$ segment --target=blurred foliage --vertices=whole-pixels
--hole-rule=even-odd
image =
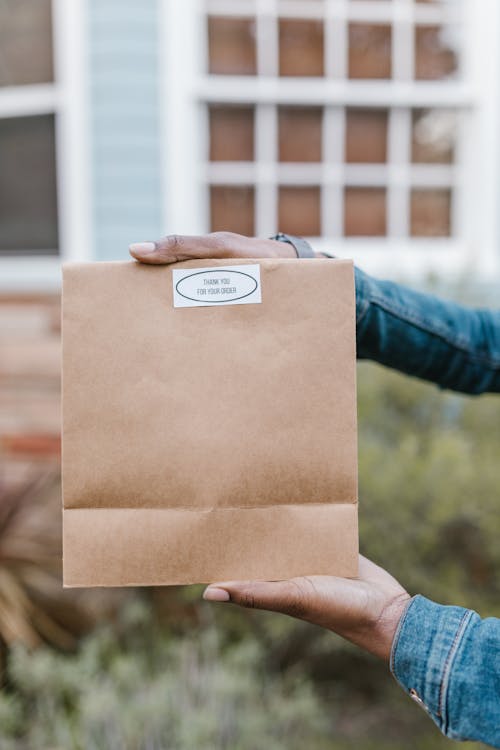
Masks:
[[[395,574],[412,593],[418,592],[444,603],[451,603],[476,608],[485,616],[500,616],[500,544],[500,496],[497,461],[500,454],[500,397],[491,395],[472,398],[440,391],[434,387],[370,365],[364,365],[360,373],[359,396],[360,451],[360,535],[362,552]]]
[[[220,639],[220,627],[198,627],[183,635],[176,635],[155,620],[145,599],[136,595],[123,609],[114,627],[104,626],[83,640],[76,655],[68,656],[49,649],[40,649],[33,653],[20,646],[13,647],[10,655],[7,687],[0,696],[1,750],[263,750],[304,750],[341,750],[350,747],[349,724],[333,701],[329,704],[301,669],[276,673],[268,667],[266,648],[250,632],[231,645]],[[374,742],[373,731],[376,722],[372,711],[358,707],[358,716],[350,720],[356,724],[355,735],[363,728],[366,741],[354,743],[366,750],[396,749],[394,722],[389,719],[385,740]],[[447,742],[435,731],[430,735],[405,738],[402,747],[417,750],[437,750]]]
[[[328,735],[327,723],[310,682],[289,676],[263,676],[264,663],[262,649],[254,638],[225,649],[222,656],[215,629],[199,630],[188,636],[172,637],[166,629],[155,628],[151,621],[149,607],[137,600],[127,605],[117,629],[104,628],[83,642],[77,656],[68,658],[47,650],[31,655],[19,648],[12,650],[9,673],[13,691],[5,694],[0,704],[0,721],[5,717],[3,749],[24,747],[19,738],[30,747],[93,750],[145,750],[157,748],[206,748],[240,750],[267,748],[300,750],[311,742],[322,748]]]
[[[22,482],[8,488],[0,484],[0,671],[10,645],[19,642],[32,649],[46,642],[68,651],[77,645],[77,639],[104,617],[110,616],[125,597],[122,591],[107,592],[65,591],[61,588],[61,501],[59,471],[52,465],[44,468],[34,465]]]
[[[432,750],[452,745],[394,683],[385,666],[328,632],[285,617],[201,602],[201,587],[98,592],[63,592],[37,600],[47,617],[61,623],[74,638],[88,633],[69,654],[46,646],[30,652],[33,645],[20,628],[17,639],[25,645],[11,646],[0,701],[0,746],[9,750],[87,750],[126,750],[287,748],[385,750]],[[440,602],[472,606],[484,616],[499,616],[500,520],[496,459],[500,454],[500,398],[493,396],[471,398],[449,393],[370,364],[359,365],[360,490],[360,539],[362,552],[392,572],[412,593],[420,592]],[[59,535],[60,514],[51,500],[43,511]],[[36,627],[40,639],[62,645],[48,633]],[[4,600],[0,599],[0,624],[6,615]],[[4,562],[0,558],[0,597]]]

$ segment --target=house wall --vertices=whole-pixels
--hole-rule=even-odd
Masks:
[[[181,21],[184,6],[186,15],[195,0],[77,0],[71,6],[66,0],[57,0],[56,6],[65,10],[60,24],[64,45],[59,71],[67,76],[62,93],[64,99],[67,90],[80,97],[84,89],[88,95],[71,118],[77,120],[81,110],[85,113],[84,141],[90,145],[89,152],[81,145],[81,157],[87,165],[90,178],[89,200],[92,220],[84,241],[78,244],[79,224],[74,222],[74,211],[69,211],[64,258],[76,260],[127,259],[129,242],[156,238],[164,231],[185,231],[184,219],[191,219],[191,198],[199,173],[192,146],[198,131],[189,129],[187,113],[194,104],[186,100],[184,110],[174,96],[187,76],[186,60],[174,52],[163,60],[171,66],[162,72],[160,58],[165,40],[160,38],[159,22],[167,8],[173,15],[165,18],[170,38],[181,50],[192,38]],[[0,268],[0,485],[19,476],[34,462],[57,463],[59,452],[59,277],[59,259],[26,258],[3,259]],[[477,191],[477,212],[484,231],[472,234],[470,273],[466,281],[481,276],[484,285],[476,287],[472,302],[497,305],[497,272],[488,270],[498,268],[498,160],[500,153],[496,145],[498,103],[490,94],[497,84],[499,66],[475,45],[477,75],[473,82],[474,101],[491,102],[491,111],[485,112],[480,137],[472,139],[475,163],[486,150],[491,165],[487,176],[494,189]],[[387,275],[411,278],[413,284],[424,281],[422,247],[412,257],[397,241],[397,254]],[[492,22],[496,0],[486,0],[482,14],[471,4],[471,13],[486,52],[494,48],[500,21]],[[366,253],[366,268],[384,276],[390,259],[385,239]],[[451,256],[432,248],[433,264],[439,254],[443,280],[450,279],[456,267]],[[0,108],[18,107],[10,92],[0,90]],[[45,92],[50,112],[54,96],[55,106],[64,111],[58,95]],[[469,176],[473,184],[482,184],[477,176],[484,173],[480,168]],[[65,25],[77,6],[82,9],[71,22],[72,32]],[[169,108],[181,113],[176,122],[167,118]],[[82,28],[81,54],[74,41]],[[160,102],[159,91],[168,91],[168,103]],[[69,137],[67,145],[70,150],[81,141]],[[62,194],[70,192],[67,187],[72,181],[62,180]],[[457,288],[437,290],[457,297]],[[172,192],[162,198],[161,182]],[[74,79],[86,82],[79,88],[74,86]],[[162,181],[162,166],[170,174]],[[178,186],[183,174],[184,192]],[[77,181],[82,170],[74,169]],[[71,55],[65,47],[76,48]],[[92,247],[87,254],[84,244]],[[184,168],[191,161],[192,170]]]
[[[51,469],[57,471],[60,458],[60,307],[58,295],[38,294],[0,294],[0,504],[5,492],[14,487],[23,486]]]
[[[90,248],[81,248],[80,238],[71,235],[78,229],[71,212],[68,218],[70,225],[64,248],[64,259],[81,260],[127,259],[129,242],[159,236],[161,229],[160,153],[161,149],[158,89],[159,73],[158,0],[86,0],[77,6],[83,11],[73,18],[66,5],[54,5],[64,12],[58,18],[63,36],[59,49],[65,54],[60,59],[63,93],[80,97],[75,116],[83,115],[87,121],[83,126],[86,143],[79,143],[81,159],[90,179],[90,227],[84,229]],[[23,485],[34,475],[58,467],[60,458],[60,342],[59,258],[48,259],[4,259],[0,271],[0,496],[12,486]],[[71,21],[77,38],[82,31],[82,48],[73,49],[74,41],[67,25]],[[71,181],[62,181],[62,203],[66,205]],[[66,130],[60,142],[72,150],[76,145]],[[74,74],[81,64],[83,69],[78,77],[82,87],[74,86]],[[64,150],[59,158],[67,158]]]
[[[91,155],[92,233],[95,259],[126,259],[129,242],[158,237],[161,232],[161,212],[159,94],[158,0],[88,0],[90,147]]]

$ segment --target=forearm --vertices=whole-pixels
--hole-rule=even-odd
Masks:
[[[473,610],[439,605],[419,595],[411,601],[402,618],[394,640],[391,657],[391,670],[399,683],[428,713],[444,734],[452,739],[481,741],[500,749],[500,620],[492,618],[482,620]]]
[[[377,280],[356,268],[357,347],[359,359],[371,359],[411,375],[431,381],[442,387],[467,393],[500,392],[500,311],[472,309],[422,293],[392,282]]]

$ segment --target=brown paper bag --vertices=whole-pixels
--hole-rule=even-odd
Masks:
[[[169,266],[149,266],[129,261],[66,265],[63,272],[63,447],[64,585],[69,586],[103,586],[181,584],[233,579],[280,579],[307,574],[357,575],[357,460],[355,379],[355,312],[352,262],[343,260],[276,260],[189,261]]]

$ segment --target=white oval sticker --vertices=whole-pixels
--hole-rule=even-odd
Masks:
[[[174,307],[183,307],[257,303],[261,301],[260,278],[260,265],[251,265],[231,266],[222,268],[218,267],[189,269],[173,269],[173,279]]]

